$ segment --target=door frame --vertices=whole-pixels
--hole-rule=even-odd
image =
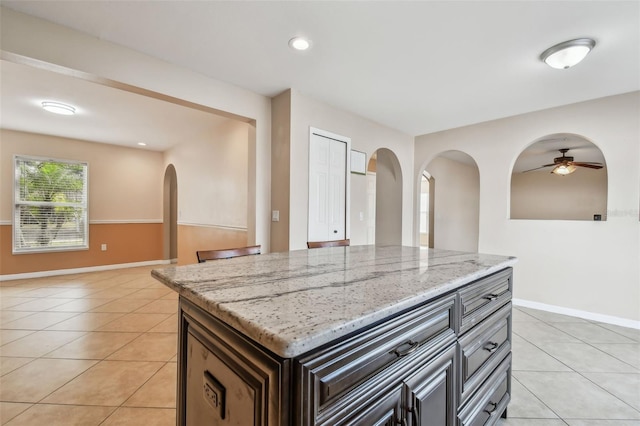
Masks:
[[[309,126],[309,147],[311,143],[311,139],[315,133],[315,135],[338,141],[346,144],[345,179],[345,238],[350,239],[350,198],[351,178],[350,180],[351,168],[350,162],[351,154],[351,138],[313,127]],[[309,188],[309,183],[307,183],[307,240],[309,235],[309,219],[310,215],[309,206],[310,201]],[[311,153],[309,148],[309,156],[307,165],[308,169],[307,177],[309,178],[310,165],[311,159],[310,157]]]

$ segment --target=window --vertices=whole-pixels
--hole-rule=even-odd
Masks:
[[[22,156],[15,156],[15,183],[14,194],[15,198],[13,226],[13,253],[20,253],[88,249],[87,200],[87,183],[88,167],[87,163]]]

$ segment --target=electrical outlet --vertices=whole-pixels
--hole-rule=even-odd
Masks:
[[[273,210],[272,213],[272,221],[275,222],[279,222],[279,210]]]
[[[101,244],[101,251],[107,251],[107,244]]]

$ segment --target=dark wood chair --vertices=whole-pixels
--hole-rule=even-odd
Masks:
[[[316,248],[329,247],[346,246],[350,246],[350,240],[348,239],[343,239],[343,240],[321,241],[308,241],[307,245],[309,249]]]
[[[251,255],[257,255],[261,253],[261,245],[256,245],[254,246],[249,246],[245,247],[233,248],[214,250],[204,250],[195,252],[197,253],[198,263],[203,263],[210,260],[226,259],[236,257]]]

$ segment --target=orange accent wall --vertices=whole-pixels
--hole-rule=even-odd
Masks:
[[[201,250],[210,250],[239,247],[243,247],[248,245],[247,230],[237,230],[213,227],[186,225],[178,225],[178,264],[181,265],[197,263],[196,251]]]
[[[162,260],[163,252],[163,223],[128,223],[126,224],[90,224],[89,229],[90,246],[89,250],[61,252],[21,254],[17,255],[12,254],[12,225],[0,225],[0,275],[5,275],[54,270],[67,269],[138,262]],[[101,251],[101,244],[107,244],[107,251]]]

